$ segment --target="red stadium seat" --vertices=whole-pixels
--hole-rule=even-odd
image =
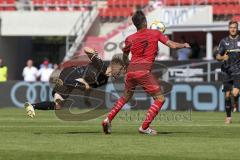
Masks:
[[[177,5],[178,4],[177,0],[167,0],[166,3],[166,5]]]
[[[106,21],[107,20],[114,21],[118,21],[124,19],[125,19],[130,16],[133,12],[133,8],[128,7],[128,8],[121,7],[121,8],[116,7],[114,7],[109,8],[100,8],[99,11],[99,16],[100,16],[102,20]]]
[[[13,0],[7,0],[5,1],[6,5],[4,8],[3,6],[4,10],[9,11],[15,11],[16,10],[15,3],[17,1]]]
[[[107,0],[107,5],[108,7],[112,7],[112,0]]]
[[[6,0],[6,3],[9,4],[15,4],[15,0]]]
[[[146,6],[149,2],[149,0],[107,0],[107,6],[110,7],[114,8],[115,7],[128,7],[132,6],[130,7],[135,7],[137,6],[142,7]]]
[[[33,4],[37,6],[42,6],[47,2],[44,0],[33,0]]]
[[[233,16],[232,19],[233,20],[240,22],[240,15],[236,16]]]
[[[4,10],[3,5],[4,4],[3,0],[0,0],[0,6],[1,4],[0,9],[0,11],[3,11]]]
[[[180,0],[180,4],[183,5],[188,5],[192,4],[192,0]]]
[[[81,4],[84,5],[91,5],[91,0],[81,0]]]
[[[59,4],[60,8],[65,9],[66,8],[67,10],[70,3],[70,1],[68,0],[59,0]]]

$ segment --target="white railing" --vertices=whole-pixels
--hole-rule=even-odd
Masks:
[[[64,61],[67,60],[69,60],[70,57],[74,56],[75,53],[78,49],[80,45],[88,30],[90,29],[91,25],[96,18],[98,14],[98,11],[96,6],[92,8],[92,10],[86,13],[82,12],[76,21],[76,22],[73,26],[73,27],[66,38],[66,55],[64,59]]]

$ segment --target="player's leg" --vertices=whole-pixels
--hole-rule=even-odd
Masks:
[[[56,105],[55,102],[51,101],[44,101],[46,102],[42,102],[33,104],[32,105],[35,110],[55,110],[56,106],[55,108]]]
[[[25,107],[28,116],[32,118],[36,115],[35,110],[57,110],[61,109],[61,104],[64,99],[63,98],[61,95],[53,91],[54,101],[55,102],[49,101],[48,101],[32,104],[28,102],[27,101],[24,105],[24,109]]]
[[[127,73],[125,76],[125,86],[124,95],[120,98],[118,100],[114,105],[113,107],[106,118],[104,120],[102,123],[104,133],[109,134],[111,133],[111,122],[114,118],[116,115],[126,103],[130,100],[134,93],[135,88],[136,86],[134,73]]]
[[[233,90],[232,92],[234,101],[233,106],[233,112],[237,112],[238,111],[239,101],[238,103],[239,95],[240,81],[238,80],[234,80],[233,87],[234,85]]]
[[[111,111],[109,113],[107,117],[111,123],[112,119],[113,120],[116,115],[127,102],[132,98],[134,91],[133,91],[126,89],[124,91],[124,95],[120,98],[118,100],[115,104]]]
[[[103,120],[102,124],[104,133],[106,134],[110,134],[111,132],[111,122],[117,114],[128,101],[130,100],[134,93],[134,91],[132,90],[125,89],[124,91],[124,95],[120,98],[118,100],[114,105],[113,107],[106,118]]]
[[[147,74],[146,74],[139,80],[139,84],[143,87],[145,91],[151,95],[154,99],[154,101],[147,112],[146,118],[145,119],[141,126],[140,125],[139,132],[142,133],[152,135],[156,135],[157,133],[158,132],[154,130],[149,127],[151,123],[157,115],[158,113],[161,109],[164,103],[165,99],[163,95],[162,94],[158,80],[150,73]]]
[[[158,114],[162,107],[164,103],[165,98],[164,97],[161,93],[162,92],[157,92],[159,93],[152,94],[153,99],[154,97],[154,101],[153,103],[148,110],[147,113],[146,117],[144,121],[139,129],[139,132],[142,133],[152,135],[156,135],[157,133],[158,132],[153,129],[152,129],[149,127],[151,123]]]
[[[230,124],[232,121],[231,113],[232,111],[232,107],[231,96],[231,92],[232,84],[229,80],[228,82],[224,82],[223,86],[223,90],[225,98],[225,107],[226,115],[225,122],[226,124]]]

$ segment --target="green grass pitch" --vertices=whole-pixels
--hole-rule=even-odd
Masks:
[[[67,122],[57,119],[53,111],[37,111],[37,117],[34,119],[27,118],[23,109],[0,109],[0,160],[7,160],[11,159],[22,160],[105,160],[196,160],[221,160],[240,159],[240,117],[239,113],[233,113],[233,124],[229,125],[224,125],[224,118],[225,114],[222,112],[191,112],[191,119],[179,120],[168,119],[163,118],[162,121],[158,120],[153,123],[153,127],[159,131],[159,135],[153,136],[142,135],[136,132],[141,122],[136,116],[130,116],[131,114],[144,116],[145,112],[141,111],[133,111],[129,112],[123,111],[120,114],[113,122],[113,133],[110,135],[103,135],[101,125],[102,116],[97,119],[85,122]],[[165,112],[169,117],[173,114],[189,114],[180,112]]]

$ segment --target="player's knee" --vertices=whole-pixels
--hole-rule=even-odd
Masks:
[[[157,100],[163,102],[165,101],[165,97],[162,95],[155,95],[157,96],[153,96],[154,100]]]
[[[134,92],[133,91],[125,90],[124,93],[123,97],[124,97],[126,104],[132,97]]]
[[[225,99],[229,99],[231,95],[231,92],[226,92],[225,95]]]
[[[238,97],[239,95],[239,93],[233,93],[234,98],[235,97]]]
[[[125,103],[129,102],[131,98],[130,96],[123,96],[125,100]]]
[[[233,91],[233,96],[236,97],[239,95],[239,91],[240,90],[236,89],[234,90]]]

